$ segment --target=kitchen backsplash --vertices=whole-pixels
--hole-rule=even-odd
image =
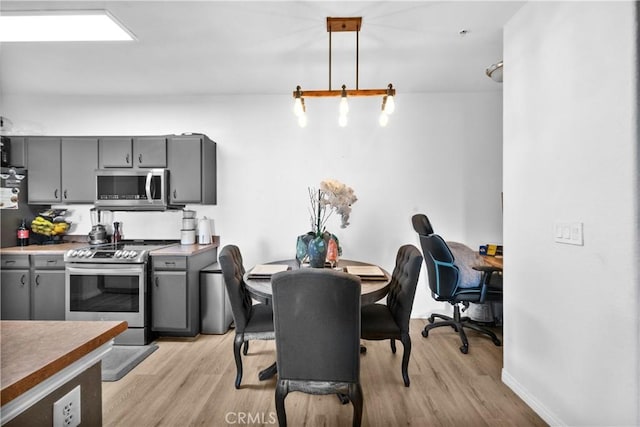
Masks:
[[[168,210],[159,212],[149,211],[113,211],[113,220],[121,223],[121,233],[123,239],[165,239],[180,240],[183,214],[182,210]],[[68,234],[79,235],[88,234],[91,229],[91,221],[89,212],[93,205],[60,205],[55,207],[68,210],[67,218],[72,221],[72,226]],[[199,212],[197,204],[186,209],[196,210],[196,221],[205,216],[210,220],[212,234],[215,234],[214,220],[203,212]],[[113,225],[109,224],[107,228],[109,236],[113,233]]]

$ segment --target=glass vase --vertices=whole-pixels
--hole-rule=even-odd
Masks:
[[[310,267],[317,268],[324,268],[328,248],[327,243],[323,236],[318,236],[320,237],[315,237],[309,242],[308,247],[308,254]]]

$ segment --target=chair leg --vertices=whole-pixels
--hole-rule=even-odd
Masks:
[[[501,342],[499,338],[496,336],[494,332],[478,325],[471,323],[464,323],[461,325],[465,328],[468,328],[487,335],[492,339],[493,343],[497,346],[501,346]]]
[[[404,348],[402,362],[402,375],[405,387],[409,387],[410,383],[408,372],[408,365],[410,357],[411,351],[411,341],[410,337],[408,333],[403,333],[401,336],[401,341]]]
[[[236,334],[234,341],[234,355],[237,371],[235,382],[235,388],[239,390],[243,372],[241,353],[241,349],[244,339],[243,334]]]
[[[391,350],[394,355],[396,352],[396,346],[395,339],[391,338],[390,341]]]
[[[243,354],[246,356],[248,354],[249,342],[250,341],[245,341],[244,343]]]
[[[286,427],[287,425],[285,405],[285,399],[288,393],[288,382],[285,380],[279,380],[277,383],[275,393],[275,400],[277,416],[280,427]]]
[[[362,418],[363,406],[363,396],[362,389],[360,383],[355,384],[349,384],[349,399],[351,400],[353,407],[353,420],[352,425],[355,427],[360,427]]]
[[[429,330],[439,327],[447,326],[451,326],[457,333],[459,329],[459,324],[454,320],[449,319],[451,320],[444,320],[440,322],[428,324],[425,326],[422,332],[422,336],[424,337],[428,337]]]

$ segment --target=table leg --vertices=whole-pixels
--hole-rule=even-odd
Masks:
[[[266,380],[271,378],[277,374],[277,365],[275,361],[273,364],[261,371],[260,370],[259,376],[259,380],[262,381]]]

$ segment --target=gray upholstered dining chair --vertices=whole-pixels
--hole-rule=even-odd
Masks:
[[[307,268],[277,273],[272,278],[274,321],[276,341],[278,376],[275,395],[276,410],[280,426],[286,426],[285,398],[289,392],[298,391],[313,394],[346,394],[353,405],[353,426],[361,425],[363,397],[360,381],[360,312],[361,282],[359,277],[328,269]]]
[[[235,326],[235,336],[233,349],[237,371],[235,382],[235,389],[240,388],[243,371],[242,365],[241,348],[244,343],[243,354],[247,354],[250,340],[273,340],[275,336],[273,321],[273,312],[271,307],[262,303],[254,304],[246,288],[244,277],[245,271],[240,250],[236,245],[227,245],[220,251],[219,261],[232,310]]]
[[[386,304],[374,304],[363,306],[361,310],[361,338],[367,340],[382,340],[389,339],[392,352],[396,353],[395,339],[400,340],[404,347],[401,367],[401,371],[405,387],[411,385],[408,373],[408,366],[411,350],[411,341],[409,333],[409,325],[414,298],[423,258],[419,250],[414,245],[403,245],[398,250],[389,288]]]

